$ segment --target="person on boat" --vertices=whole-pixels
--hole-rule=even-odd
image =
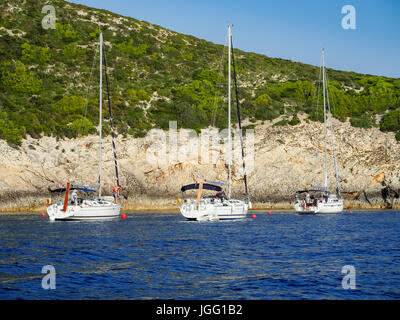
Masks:
[[[218,192],[216,195],[216,197],[222,200],[226,199],[227,198],[225,193],[223,190],[222,192]]]
[[[114,198],[114,203],[118,203],[118,199],[120,194],[120,190],[121,186],[119,185],[118,185],[112,189],[112,191]]]
[[[308,191],[306,191],[306,204],[309,205],[310,201],[310,193],[309,195]]]
[[[73,204],[77,205],[77,193],[74,191],[71,196],[72,200],[72,204]]]

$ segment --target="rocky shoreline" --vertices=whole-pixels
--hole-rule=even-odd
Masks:
[[[24,198],[20,205],[15,203],[6,205],[3,204],[0,210],[0,214],[5,213],[24,213],[28,212],[33,213],[39,213],[46,212],[46,197],[31,198]],[[162,202],[165,205],[157,207],[151,204],[147,204],[143,202],[141,204],[129,202],[124,204],[121,211],[126,212],[179,212],[179,208],[177,202],[166,201]],[[251,211],[259,211],[257,210],[266,211],[272,210],[285,211],[294,211],[293,204],[281,202],[283,203],[253,203],[253,207]],[[346,210],[371,210],[400,209],[400,204],[396,204],[391,207],[388,207],[383,204],[367,205],[361,204],[363,203],[358,204],[346,205],[346,202],[344,208]],[[24,204],[25,200],[28,204]]]
[[[177,198],[181,197],[180,186],[207,179],[226,181],[226,166],[224,156],[224,144],[219,141],[215,144],[209,143],[204,146],[198,136],[180,130],[179,132],[167,131],[156,139],[152,136],[137,138],[118,136],[116,141],[122,194],[128,198],[123,207],[125,211],[178,210]],[[313,184],[321,185],[323,177],[323,124],[315,122],[309,122],[303,118],[300,124],[293,126],[273,126],[273,122],[258,123],[254,128],[254,137],[245,136],[246,155],[249,190],[254,209],[283,209],[292,210],[294,193],[298,190],[309,188]],[[26,138],[20,148],[13,148],[4,141],[0,141],[0,212],[43,211],[49,194],[48,189],[62,187],[67,183],[90,184],[97,180],[98,150],[97,135],[76,139],[57,139],[53,137],[44,137],[40,139]],[[398,169],[400,162],[400,145],[396,140],[393,133],[384,133],[375,128],[368,129],[354,128],[347,122],[343,123],[334,119],[335,140],[341,187],[347,209],[381,209],[400,208],[399,195],[400,182]],[[111,146],[111,137],[106,137],[103,142],[103,194],[110,194],[115,182],[114,162]],[[240,156],[234,154],[232,181],[234,197],[242,198],[244,190]],[[329,167],[329,184],[333,192],[335,184],[333,163]],[[204,133],[212,137],[216,129],[210,129]],[[239,141],[234,139],[235,150],[239,150]]]

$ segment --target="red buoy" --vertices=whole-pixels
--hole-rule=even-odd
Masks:
[[[254,215],[253,213],[252,218],[255,219],[256,217],[255,213]]]
[[[42,217],[46,217],[46,214],[44,213],[41,214]]]
[[[271,214],[271,211],[268,211],[268,214]]]
[[[122,219],[126,219],[127,218],[126,214],[122,214],[121,217]]]
[[[349,212],[352,213],[354,212],[350,210]]]

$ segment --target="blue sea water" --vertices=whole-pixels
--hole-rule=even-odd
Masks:
[[[258,299],[400,299],[400,211],[356,211],[336,215],[322,215],[302,216],[289,212],[256,212],[257,218],[228,222],[188,222],[178,213],[129,213],[126,219],[117,219],[112,221],[72,222],[51,222],[37,214],[0,214],[0,299]],[[46,265],[53,265],[56,271],[56,289],[42,289],[42,268]],[[342,289],[342,268],[346,265],[354,266],[356,273],[356,289]]]

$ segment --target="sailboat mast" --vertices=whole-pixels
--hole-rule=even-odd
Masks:
[[[231,193],[231,25],[229,25],[228,28],[228,45],[229,49],[228,58],[228,199],[230,199]]]
[[[331,110],[330,106],[329,97],[329,93],[328,88],[326,88],[327,102],[328,107],[329,125],[330,123],[331,137],[332,147],[334,162],[335,171],[336,179],[336,190],[339,197],[341,197],[341,193],[340,189],[338,171],[336,157],[335,145],[333,129],[332,120]]]
[[[328,184],[328,175],[327,156],[327,133],[326,114],[326,87],[325,81],[326,83],[325,74],[325,68],[324,53],[324,49],[322,49],[322,65],[323,85],[323,101],[324,121],[324,133],[325,139],[324,137],[325,149],[325,178],[324,185],[326,190],[327,190]]]
[[[106,53],[103,45],[103,55],[104,61],[105,77],[106,83],[107,95],[109,114],[109,118],[111,131],[112,143],[114,157],[114,161],[116,178],[117,186],[120,186],[118,170],[118,166],[117,159],[115,141],[115,136],[113,124],[112,112],[110,94],[110,89],[108,75],[107,70],[107,66]]]
[[[101,197],[102,181],[101,177],[102,169],[102,59],[103,59],[102,55],[103,37],[101,32],[100,34],[100,41],[99,45],[100,49],[100,75],[99,96],[99,103],[100,107],[99,116],[99,182],[99,197]]]
[[[239,103],[239,95],[237,81],[235,59],[233,41],[231,38],[231,52],[233,71],[233,75],[235,91],[236,104],[237,108],[237,114],[239,131],[240,139],[241,151],[242,159],[243,179],[244,177],[245,191],[246,199],[249,203],[248,189],[247,180],[247,176],[245,162],[245,158],[243,140],[243,135],[241,121],[241,117]]]

